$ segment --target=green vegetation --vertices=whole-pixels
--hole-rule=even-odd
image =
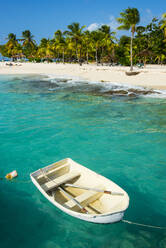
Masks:
[[[53,38],[51,39],[42,38],[39,44],[36,43],[33,36],[29,30],[23,31],[20,39],[17,39],[16,35],[12,33],[8,35],[6,44],[0,46],[0,52],[2,56],[10,58],[14,60],[27,58],[30,61],[42,62],[41,61],[71,62],[80,63],[84,62],[88,63],[90,62],[116,64],[127,65],[131,65],[131,72],[133,69],[133,64],[142,64],[151,63],[166,64],[166,13],[163,14],[160,20],[155,18],[146,26],[138,26],[140,19],[139,11],[135,8],[128,8],[120,13],[120,17],[116,19],[119,23],[119,27],[116,29],[129,30],[132,34],[128,36],[122,35],[119,40],[116,37],[116,33],[111,30],[109,26],[103,25],[95,31],[88,31],[85,26],[80,26],[80,24],[75,22],[67,26],[67,30],[63,32],[61,30],[57,30],[54,34]]]

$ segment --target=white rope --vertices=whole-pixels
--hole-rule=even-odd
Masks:
[[[146,227],[158,229],[166,229],[166,227],[156,226],[152,225],[148,225],[134,222],[126,220],[122,220],[122,222],[129,224],[133,224],[134,225]]]

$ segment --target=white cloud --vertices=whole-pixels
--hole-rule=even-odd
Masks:
[[[94,23],[90,24],[87,28],[87,30],[91,31],[90,32],[98,29],[101,25],[102,24],[97,23]]]
[[[152,11],[150,9],[146,9],[147,17],[150,21],[152,20],[154,16],[153,15]]]
[[[148,14],[152,14],[152,11],[150,9],[146,9],[146,11]]]
[[[109,18],[110,22],[106,25],[110,26],[111,30],[116,30],[119,25],[117,21],[116,20],[116,19],[112,14]]]
[[[142,15],[140,19],[141,19],[141,21],[140,25],[144,25],[142,26],[146,25],[152,21],[153,17],[154,17],[152,12],[151,9],[145,9],[142,13]]]
[[[96,30],[102,26],[102,25],[106,25],[110,26],[111,30],[115,31],[118,26],[118,22],[117,22],[115,17],[112,15],[109,17],[109,19],[108,23],[103,24],[105,23],[94,23],[90,24],[87,28],[87,30],[92,31]]]

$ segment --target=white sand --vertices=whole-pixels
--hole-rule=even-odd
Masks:
[[[115,66],[112,67],[108,66],[84,65],[81,66],[77,64],[63,64],[49,63],[51,64],[45,63],[21,63],[21,66],[7,66],[4,62],[0,62],[0,74],[51,74],[71,76],[75,76],[91,81],[105,81],[113,83],[119,83],[133,85],[138,86],[142,86],[153,89],[166,89],[166,66],[153,65],[149,65],[144,69],[135,69],[141,72],[140,74],[133,76],[127,76],[124,71],[129,71],[129,67]]]

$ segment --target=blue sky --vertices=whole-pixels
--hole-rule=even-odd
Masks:
[[[34,35],[36,40],[39,41],[42,37],[51,38],[57,29],[65,30],[67,29],[67,25],[73,22],[80,22],[81,25],[86,25],[89,29],[93,29],[99,25],[104,24],[110,25],[112,29],[115,29],[117,25],[115,18],[119,16],[119,13],[128,7],[135,7],[139,9],[141,17],[141,22],[140,24],[144,25],[151,21],[152,17],[161,17],[162,13],[166,12],[166,4],[165,0],[160,0],[156,1],[152,0],[151,1],[145,0],[133,0],[131,1],[117,0],[70,0],[8,0],[1,2],[1,10],[0,17],[1,15],[0,30],[0,43],[4,43],[7,34],[11,32],[15,33],[19,37],[21,36],[21,32],[27,29],[31,30],[32,34]]]

